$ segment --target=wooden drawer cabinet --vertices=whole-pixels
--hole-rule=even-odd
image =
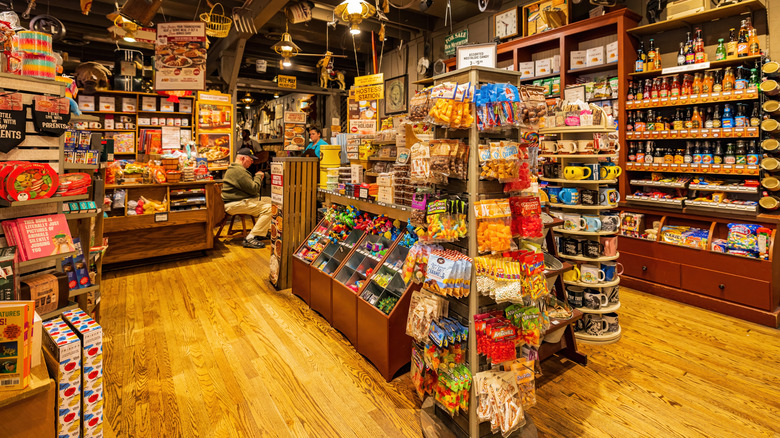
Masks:
[[[619,262],[624,266],[624,275],[630,276],[652,282],[679,288],[681,284],[681,264],[669,262],[663,260],[637,255],[629,253],[621,252]]]
[[[688,290],[714,297],[766,310],[774,310],[772,303],[771,283],[754,279],[686,265],[682,265],[681,276],[682,288]]]

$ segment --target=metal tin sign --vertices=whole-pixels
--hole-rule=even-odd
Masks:
[[[292,76],[277,75],[277,84],[280,88],[297,89],[297,77]]]
[[[445,54],[450,56],[454,55],[458,46],[464,45],[468,43],[468,28],[460,31],[446,37],[445,40]]]

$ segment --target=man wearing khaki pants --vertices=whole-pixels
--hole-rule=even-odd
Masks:
[[[247,169],[251,166],[255,157],[252,150],[248,148],[240,148],[237,153],[235,162],[230,165],[224,175],[222,193],[222,198],[225,204],[225,212],[232,215],[241,214],[247,214],[257,218],[254,226],[243,242],[243,247],[254,248],[264,248],[265,244],[260,240],[268,234],[271,223],[271,203],[269,197],[260,198],[261,184],[265,173],[259,171],[253,176]]]

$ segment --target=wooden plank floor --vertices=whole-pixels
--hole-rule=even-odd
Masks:
[[[101,323],[104,327],[105,420],[107,437],[227,437],[292,436],[343,437],[421,436],[418,415],[419,404],[407,374],[389,383],[337,332],[289,291],[277,292],[267,283],[269,250],[252,250],[218,243],[208,257],[108,273],[104,276]],[[545,375],[538,382],[538,405],[529,412],[543,435],[559,437],[780,436],[780,337],[778,331],[636,292],[621,290],[623,338],[617,345],[580,347],[590,356],[588,368],[555,357],[543,363]]]

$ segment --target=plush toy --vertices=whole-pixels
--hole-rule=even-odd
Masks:
[[[76,84],[81,88],[83,88],[86,94],[92,94],[99,89],[103,90],[108,89],[110,83],[109,78],[112,74],[110,70],[101,64],[94,62],[86,62],[81,64],[76,68],[75,75]]]

